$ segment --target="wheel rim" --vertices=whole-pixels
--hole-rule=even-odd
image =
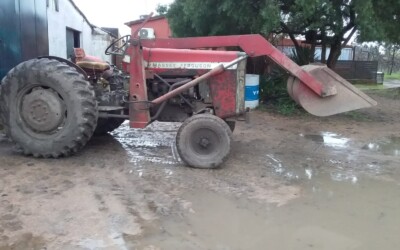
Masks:
[[[190,139],[190,145],[194,152],[199,155],[202,156],[209,156],[209,155],[218,153],[219,147],[221,143],[221,140],[219,135],[214,131],[208,128],[200,128],[195,131],[194,132]]]
[[[21,117],[27,128],[34,132],[40,133],[51,134],[56,132],[61,129],[65,122],[67,114],[66,110],[66,106],[63,99],[54,89],[46,87],[33,87],[24,93],[21,97],[19,102],[20,108],[18,109]]]

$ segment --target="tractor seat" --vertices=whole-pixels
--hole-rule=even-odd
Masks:
[[[80,67],[84,69],[90,70],[103,71],[110,69],[110,65],[108,63],[101,61],[96,58],[90,57],[91,56],[87,56],[76,62],[76,64]]]
[[[109,69],[110,69],[110,65],[107,63],[96,57],[91,56],[87,56],[82,48],[74,48],[74,49],[76,64],[83,69],[86,70],[105,71]]]

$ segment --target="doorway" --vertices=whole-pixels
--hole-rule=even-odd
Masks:
[[[69,28],[67,28],[66,31],[66,36],[67,54],[67,58],[72,58],[74,55],[74,48],[80,48],[80,32]]]

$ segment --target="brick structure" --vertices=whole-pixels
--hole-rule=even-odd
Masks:
[[[145,24],[143,28],[150,28],[154,29],[156,39],[157,38],[168,38],[172,37],[172,32],[169,26],[168,19],[164,16],[156,16],[151,18],[150,19],[146,24]],[[138,29],[141,25],[144,20],[145,19],[141,19],[133,21],[132,21],[128,23],[125,24],[132,27],[132,29]]]

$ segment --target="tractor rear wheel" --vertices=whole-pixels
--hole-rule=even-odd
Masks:
[[[0,92],[0,114],[7,134],[22,150],[24,154],[36,157],[54,157],[67,156],[76,152],[84,146],[91,137],[96,127],[98,113],[94,90],[90,84],[76,69],[56,60],[44,59],[34,59],[21,63],[9,72],[2,82]]]
[[[231,137],[232,132],[226,122],[220,118],[216,116],[208,114],[202,114],[198,115],[195,115],[187,119],[178,130],[176,141],[177,150],[182,160],[191,167],[202,168],[215,168],[224,163],[230,153]]]

